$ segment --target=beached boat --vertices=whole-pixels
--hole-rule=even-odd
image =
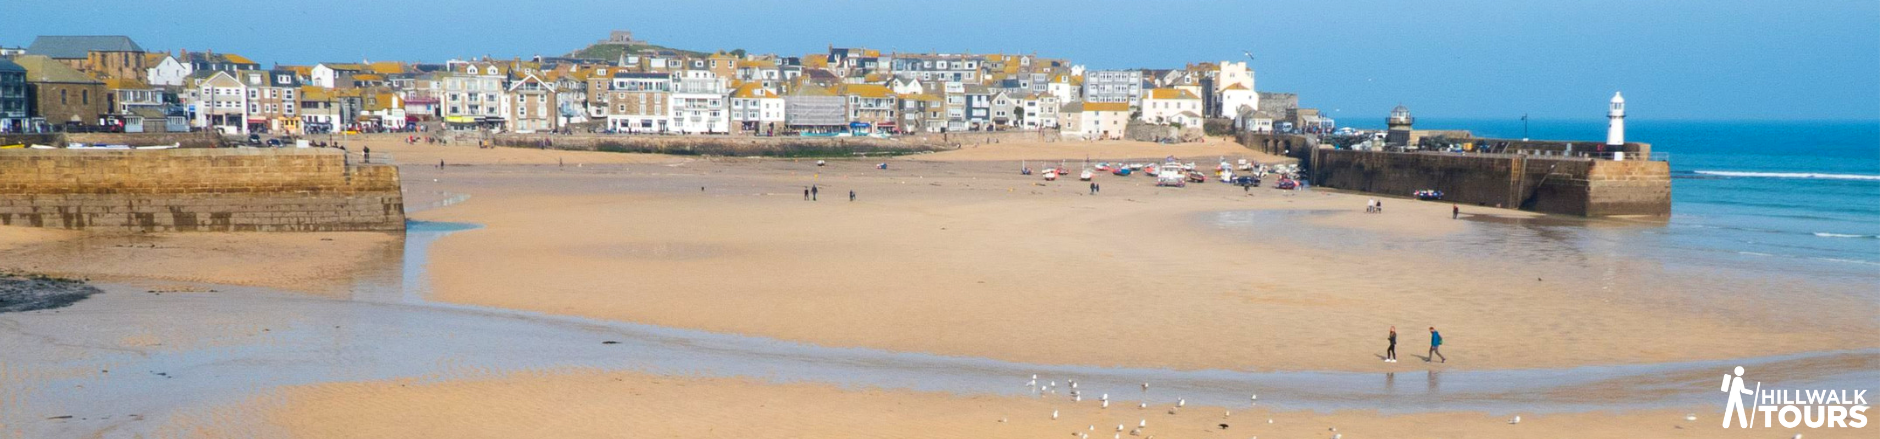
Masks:
[[[1058,178],[1059,174],[1054,169],[1045,171],[1043,175],[1044,180],[1049,181],[1054,181]]]
[[[1290,178],[1281,177],[1283,178],[1274,186],[1276,189],[1289,190],[1295,189],[1297,187],[1297,183]]]
[[[1094,176],[1093,170],[1089,169],[1085,169],[1080,175],[1080,180],[1085,181],[1090,181]]]

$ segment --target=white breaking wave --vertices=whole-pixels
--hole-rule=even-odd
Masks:
[[[1816,232],[1812,234],[1819,237],[1842,238],[1871,238],[1880,237],[1880,236],[1852,234],[1844,234],[1821,232]]]
[[[1730,177],[1759,178],[1819,179],[1847,180],[1880,181],[1880,175],[1849,174],[1812,173],[1751,172],[1698,170],[1693,172],[1697,174]]]

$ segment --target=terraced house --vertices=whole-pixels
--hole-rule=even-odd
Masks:
[[[18,133],[27,132],[32,128],[28,107],[26,72],[25,68],[5,58],[0,58],[0,133]]]

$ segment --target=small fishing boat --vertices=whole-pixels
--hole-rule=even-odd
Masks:
[[[1420,200],[1441,200],[1444,194],[1440,191],[1432,189],[1426,189],[1412,192],[1414,197]]]
[[[1043,177],[1045,181],[1055,181],[1059,175],[1055,169],[1044,171]]]
[[[1297,183],[1290,178],[1283,178],[1274,186],[1276,189],[1287,190],[1291,190],[1297,188]]]
[[[1085,169],[1080,175],[1080,180],[1085,181],[1089,181],[1093,179],[1094,174],[1093,170],[1089,169]]]

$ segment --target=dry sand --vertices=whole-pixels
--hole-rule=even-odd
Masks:
[[[757,438],[852,437],[976,437],[1009,438],[1094,437],[1098,438],[1267,437],[1373,438],[1388,437],[1503,438],[1693,438],[1788,437],[1781,432],[1762,429],[1719,429],[1715,406],[1616,413],[1526,414],[1519,424],[1508,424],[1511,417],[1478,413],[1381,414],[1367,411],[1315,412],[1270,411],[1262,407],[1207,407],[1188,405],[1169,415],[1174,400],[1154,400],[1148,409],[1138,409],[1136,401],[1120,394],[1107,410],[1092,397],[1076,403],[1061,394],[1049,398],[976,396],[869,389],[846,389],[811,383],[771,383],[748,379],[669,377],[627,372],[576,371],[564,373],[524,373],[507,376],[439,382],[414,380],[296,386],[260,397],[249,403],[211,410],[171,423],[162,437],[245,437],[267,435],[307,438],[722,437]],[[1856,437],[1858,431],[1819,429],[1806,432],[1809,438]],[[1140,437],[1129,434],[1145,421]]]
[[[471,194],[464,204],[413,214],[416,219],[481,223],[487,227],[442,239],[432,250],[435,300],[769,337],[832,346],[855,346],[1048,364],[1119,365],[1198,369],[1378,371],[1420,369],[1429,325],[1444,329],[1450,368],[1524,368],[1731,358],[1880,346],[1880,337],[1874,319],[1857,296],[1824,295],[1774,307],[1764,294],[1701,299],[1686,289],[1707,288],[1701,279],[1673,279],[1655,265],[1624,263],[1594,279],[1578,268],[1495,261],[1476,262],[1470,270],[1443,270],[1417,254],[1359,253],[1266,239],[1245,239],[1210,229],[1202,218],[1214,211],[1241,209],[1346,210],[1312,220],[1322,227],[1438,238],[1461,229],[1443,204],[1392,199],[1387,215],[1362,215],[1365,196],[1258,189],[1250,194],[1214,183],[1179,189],[1154,188],[1148,178],[1102,177],[1103,195],[1087,196],[1086,183],[1017,176],[1011,157],[1061,155],[1060,145],[1005,143],[982,147],[997,154],[967,157],[969,150],[891,161],[889,171],[874,170],[873,161],[838,160],[819,168],[811,161],[719,159],[575,168],[544,166],[483,166],[460,169],[407,168],[408,190]],[[1406,363],[1380,364],[1383,331],[1399,325]],[[1165,145],[1133,145],[1150,153],[1106,152],[1126,156],[1158,156]],[[802,190],[813,183],[822,189],[820,202],[802,202]],[[1471,207],[1469,214],[1532,216],[1518,212]],[[859,202],[845,201],[848,190],[857,190]],[[934,160],[960,153],[960,161]]]

